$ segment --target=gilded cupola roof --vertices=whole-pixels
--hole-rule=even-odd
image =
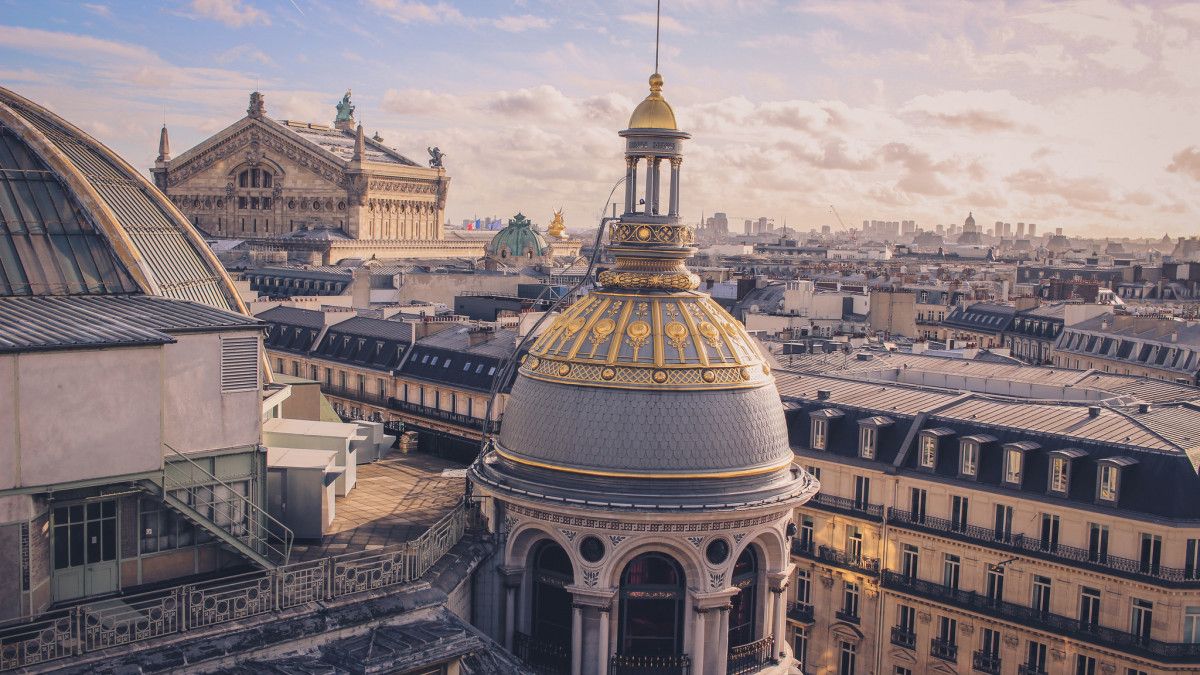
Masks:
[[[666,129],[673,130],[677,129],[676,119],[672,108],[662,95],[663,79],[659,73],[653,73],[649,79],[650,92],[644,100],[636,107],[631,116],[628,127],[632,129],[648,128],[653,129]]]

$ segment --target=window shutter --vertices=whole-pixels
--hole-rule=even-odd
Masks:
[[[258,338],[254,336],[222,338],[221,343],[221,392],[228,392],[248,390],[255,390],[259,388]]]

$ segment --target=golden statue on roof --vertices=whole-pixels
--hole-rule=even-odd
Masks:
[[[554,238],[561,239],[565,239],[566,237],[562,209],[554,210],[554,216],[547,229],[548,235]]]

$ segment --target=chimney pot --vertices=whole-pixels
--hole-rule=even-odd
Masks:
[[[829,400],[832,394],[831,390],[825,389],[817,389],[817,396],[818,400]]]
[[[1100,416],[1101,412],[1101,406],[1089,406],[1088,411],[1089,417],[1096,417]]]

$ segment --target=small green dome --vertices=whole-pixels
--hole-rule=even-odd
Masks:
[[[523,214],[519,213],[491,239],[486,248],[487,255],[496,258],[533,258],[545,255],[549,248],[547,241],[541,233],[534,229],[533,224]]]

